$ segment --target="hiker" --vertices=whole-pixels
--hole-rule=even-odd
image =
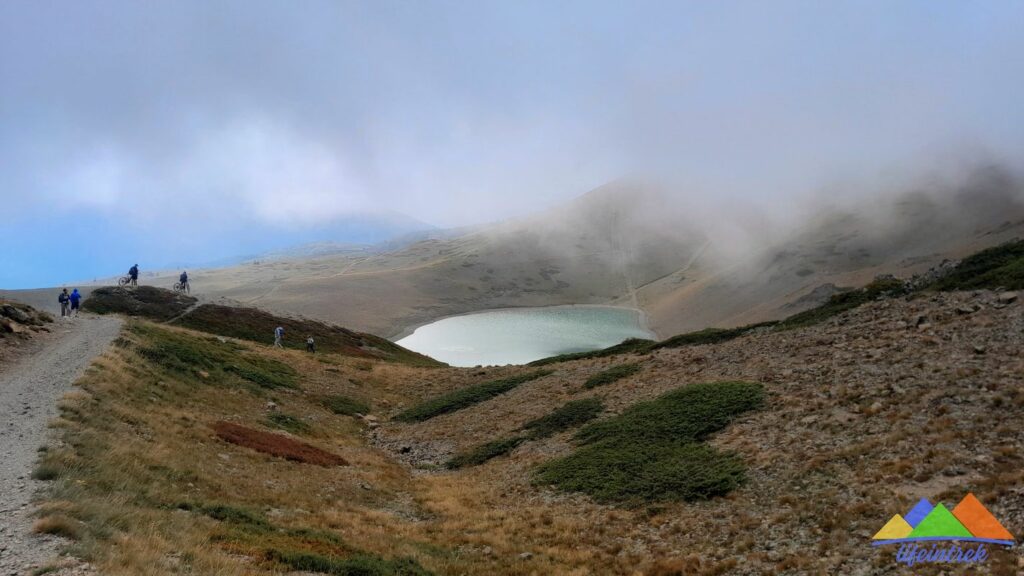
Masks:
[[[315,344],[314,339],[311,335],[307,338],[306,345],[307,351],[311,353],[315,353]]]
[[[66,288],[64,288],[58,297],[58,302],[60,303],[61,313],[61,317],[62,319],[69,316],[69,303],[70,297]]]
[[[137,286],[137,282],[139,271],[138,265],[136,262],[129,270],[128,274],[131,279],[131,283],[130,283],[133,287]]]
[[[187,271],[183,271],[180,276],[179,279],[183,292],[190,293],[190,289]]]
[[[76,287],[69,296],[70,308],[69,317],[73,311],[74,317],[78,317],[80,308],[81,295]]]
[[[283,348],[282,341],[284,331],[283,327],[279,326],[274,330],[274,347]]]

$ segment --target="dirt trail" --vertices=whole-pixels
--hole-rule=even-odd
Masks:
[[[38,449],[46,443],[47,422],[57,415],[57,400],[84,371],[94,357],[103,352],[119,333],[122,321],[114,317],[83,316],[72,321],[54,323],[51,334],[44,336],[33,351],[8,365],[0,366],[0,496],[0,576],[8,576],[26,573],[54,558],[60,543],[56,538],[32,535],[32,496],[43,486],[30,477],[38,455]]]

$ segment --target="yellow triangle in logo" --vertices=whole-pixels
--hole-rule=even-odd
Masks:
[[[873,540],[891,540],[905,538],[914,530],[904,519],[900,514],[896,514],[873,536]]]

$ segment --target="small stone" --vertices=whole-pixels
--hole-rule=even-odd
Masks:
[[[1012,304],[1018,300],[1018,293],[1016,292],[1009,291],[1000,293],[997,297],[998,301],[1002,304]]]
[[[917,329],[920,331],[924,331],[929,329],[933,326],[928,322],[924,322],[917,325]]]
[[[960,306],[955,309],[956,313],[960,315],[967,315],[972,314],[978,310],[977,304],[970,306]]]
[[[273,412],[277,411],[278,410],[278,406],[275,402],[271,401],[268,401],[265,406],[266,410]]]
[[[987,350],[985,346],[979,345],[973,345],[973,350],[975,354],[985,354]]]
[[[529,552],[524,552],[520,554],[519,553],[519,558],[523,560],[529,560],[533,558],[533,554]]]
[[[198,370],[198,374],[201,378],[206,379],[210,376],[208,372],[204,370],[200,370],[199,372]]]
[[[481,551],[483,555],[489,556],[493,555],[493,549],[489,546],[485,546]]]

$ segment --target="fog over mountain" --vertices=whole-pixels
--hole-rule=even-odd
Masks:
[[[302,8],[267,1],[156,3],[56,1],[0,4],[0,190],[6,236],[0,252],[0,287],[28,287],[118,273],[135,261],[150,269],[174,263],[205,263],[312,242],[375,242],[420,226],[358,230],[366,214],[401,214],[428,227],[478,226],[542,212],[608,183],[637,178],[656,182],[726,248],[763,244],[762,227],[798,222],[821,203],[854,203],[886,190],[908,190],[938,171],[945,180],[961,178],[978,164],[1016,165],[1024,155],[1024,133],[1018,97],[1024,87],[1024,42],[1016,29],[1024,14],[1020,4],[725,2],[699,5],[664,2],[303,3]],[[738,221],[715,223],[723,213]]]

